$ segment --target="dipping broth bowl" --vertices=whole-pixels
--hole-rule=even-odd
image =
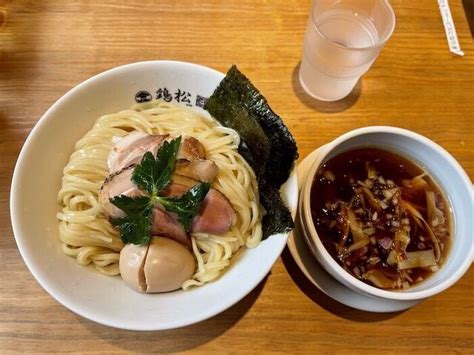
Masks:
[[[300,220],[308,247],[321,265],[336,279],[341,283],[359,293],[373,297],[394,300],[419,300],[427,298],[439,293],[448,288],[461,278],[468,269],[473,261],[474,254],[473,201],[473,188],[472,183],[460,164],[443,148],[429,139],[416,133],[401,128],[382,126],[375,126],[357,129],[349,132],[320,148],[305,180],[300,191]],[[314,176],[322,165],[334,156],[346,151],[366,147],[374,147],[396,153],[412,161],[424,169],[438,185],[447,199],[451,214],[451,245],[444,262],[438,270],[426,280],[403,290],[390,291],[377,288],[361,281],[347,272],[336,262],[323,245],[315,227],[311,211],[311,192]]]

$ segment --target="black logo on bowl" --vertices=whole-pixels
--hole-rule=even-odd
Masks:
[[[159,100],[162,100],[166,102],[172,102],[172,101],[192,107],[193,105],[193,101],[195,102],[195,106],[203,108],[207,102],[208,98],[202,96],[197,94],[194,101],[191,93],[180,88],[174,91],[170,90],[165,87],[160,87],[155,91],[156,97],[154,98],[149,92],[145,90],[141,90],[136,93],[135,98],[136,103],[143,103],[151,101],[154,99]]]
[[[142,91],[137,92],[135,96],[135,101],[138,103],[148,102],[152,100],[152,95],[147,91],[142,90]]]
[[[171,102],[173,99],[173,97],[167,88],[166,87],[164,88],[159,88],[156,92],[156,98],[157,100],[161,99],[165,101],[166,102]]]
[[[198,94],[196,98],[196,106],[203,108],[204,108],[204,107],[208,100],[209,99]]]

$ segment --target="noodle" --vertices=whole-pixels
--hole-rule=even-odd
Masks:
[[[211,186],[226,196],[235,210],[237,217],[235,225],[223,235],[213,235],[202,233],[192,233],[192,248],[197,264],[197,270],[191,279],[184,282],[181,288],[186,289],[193,286],[198,286],[217,278],[230,263],[231,258],[242,247],[255,247],[262,239],[261,220],[262,211],[258,201],[257,182],[254,173],[248,164],[236,150],[241,139],[235,130],[220,126],[212,119],[185,108],[160,101],[135,105],[131,109],[100,117],[90,131],[78,141],[68,163],[63,171],[62,186],[58,194],[58,199],[63,211],[57,214],[59,221],[59,235],[64,253],[75,258],[80,265],[93,264],[98,271],[110,276],[119,274],[119,254],[123,245],[118,232],[109,222],[98,201],[98,194],[103,181],[108,175],[107,157],[112,147],[118,139],[135,130],[151,134],[169,134],[173,136],[186,135],[194,137],[205,147],[208,159],[214,161],[219,170]]]

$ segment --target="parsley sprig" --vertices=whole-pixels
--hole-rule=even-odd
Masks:
[[[146,244],[151,240],[150,232],[153,213],[153,208],[159,203],[166,211],[175,213],[186,232],[190,230],[193,218],[197,213],[210,188],[210,183],[198,184],[179,197],[168,197],[160,195],[170,183],[177,159],[177,155],[181,142],[181,136],[169,142],[165,141],[156,154],[156,159],[151,152],[145,153],[139,165],[135,166],[131,180],[145,195],[136,197],[121,195],[110,199],[111,203],[123,211],[127,216],[113,219],[112,223],[119,228],[123,243]]]

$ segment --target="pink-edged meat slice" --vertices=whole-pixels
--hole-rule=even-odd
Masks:
[[[99,193],[99,202],[107,215],[112,218],[119,218],[124,216],[124,212],[122,211],[110,202],[111,198],[121,195],[125,195],[131,197],[141,196],[143,194],[131,180],[134,166],[129,166],[116,173],[109,176],[104,182]]]
[[[158,205],[154,207],[152,220],[151,225],[151,236],[162,236],[167,237],[176,241],[180,243],[189,248],[191,247],[191,239],[186,233],[182,225],[178,221],[176,216],[174,213],[170,213],[162,209],[162,207]]]
[[[143,156],[147,152],[151,152],[155,157],[159,147],[160,147],[164,140],[170,136],[168,135],[151,135],[141,132],[135,131],[124,137],[114,146],[109,154],[107,162],[108,162],[109,170],[112,173],[119,171],[125,167],[134,164],[139,164]]]
[[[223,194],[216,190],[211,188],[208,193],[198,213],[193,220],[191,232],[221,235],[228,231],[236,221],[236,214],[232,206],[228,200]],[[180,196],[189,190],[189,186],[178,184],[171,184],[165,192],[165,195],[170,196]]]
[[[232,206],[226,197],[218,191],[214,189],[210,189],[200,209],[199,213],[194,217],[191,229],[192,232],[198,232],[219,235],[226,233],[236,222],[236,214]]]

